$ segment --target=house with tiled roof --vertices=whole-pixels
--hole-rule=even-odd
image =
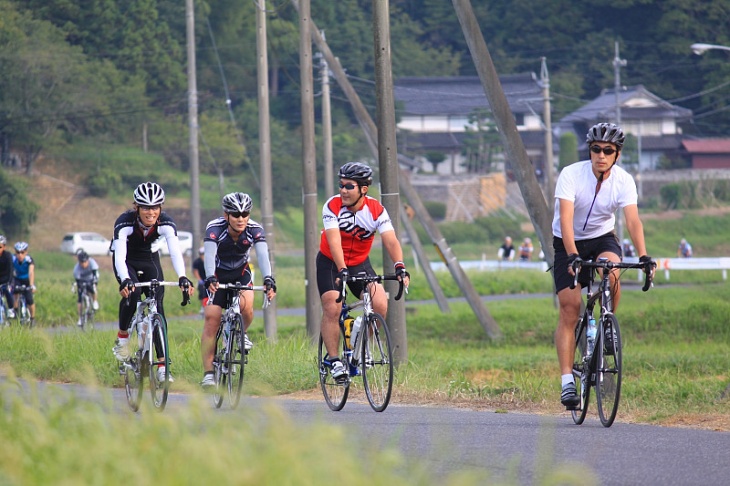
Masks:
[[[691,110],[669,103],[649,91],[641,85],[619,89],[618,98],[614,89],[604,89],[599,96],[563,118],[556,124],[558,135],[567,131],[573,132],[577,138],[582,157],[588,158],[587,147],[582,143],[589,128],[597,122],[614,122],[617,118],[617,106],[620,107],[621,119],[621,126],[626,133],[635,136],[638,140],[640,156],[640,171],[654,170],[658,168],[659,159],[662,155],[670,157],[678,156],[682,150],[682,132],[681,125],[691,120],[692,114]]]
[[[730,169],[730,139],[706,138],[708,139],[686,139],[682,141],[681,148],[681,154],[688,162],[688,168],[693,169]]]
[[[429,152],[441,152],[447,159],[436,167],[439,174],[459,174],[467,172],[463,153],[468,127],[475,127],[468,118],[478,111],[490,111],[489,104],[478,76],[461,76],[457,77],[405,77],[394,80],[399,151],[421,161],[423,170],[431,171],[433,166],[422,157]],[[530,159],[537,168],[542,168],[545,150],[545,138],[542,121],[543,105],[542,90],[534,73],[500,76],[500,83],[516,121],[517,126]]]

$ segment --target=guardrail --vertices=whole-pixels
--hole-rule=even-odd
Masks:
[[[666,280],[670,280],[670,271],[695,270],[721,270],[723,280],[727,280],[727,274],[730,267],[730,257],[702,258],[657,258],[657,271],[663,271]],[[513,261],[491,260],[479,260],[459,261],[461,267],[465,270],[469,269],[483,271],[496,271],[510,269],[524,269],[539,270],[544,272],[548,270],[548,264],[544,261]],[[435,271],[447,270],[446,264],[442,262],[431,262],[431,268]],[[629,263],[638,263],[638,258],[627,257],[623,260]],[[637,269],[637,280],[643,280],[642,271]]]

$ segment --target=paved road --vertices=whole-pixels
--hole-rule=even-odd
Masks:
[[[474,469],[488,471],[496,481],[505,480],[519,484],[538,483],[547,472],[563,468],[575,473],[582,463],[597,482],[586,476],[584,484],[621,485],[693,485],[730,484],[730,433],[678,428],[616,423],[609,429],[603,428],[592,413],[582,426],[575,426],[568,414],[552,417],[515,413],[499,413],[451,408],[390,405],[384,413],[374,413],[367,404],[350,400],[341,412],[331,412],[322,400],[268,399],[245,397],[237,410],[215,410],[211,403],[211,413],[230,415],[257,421],[256,414],[263,414],[262,407],[273,402],[285,409],[295,423],[308,424],[323,422],[348,427],[348,439],[354,444],[363,439],[377,446],[396,448],[408,459],[418,459],[436,479],[450,473]],[[187,407],[189,396],[182,394],[171,394],[165,414],[174,414]],[[77,385],[44,385],[63,388],[64,392],[78,394],[96,400],[102,392],[89,390]],[[111,414],[127,408],[123,390],[112,390],[115,407]]]

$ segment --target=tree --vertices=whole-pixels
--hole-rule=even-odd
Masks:
[[[574,162],[578,161],[577,139],[574,133],[570,132],[566,132],[560,136],[559,145],[560,145],[559,152],[559,170],[561,170]]]
[[[28,233],[29,227],[36,219],[39,207],[36,203],[28,198],[29,190],[27,182],[17,177],[10,176],[5,170],[0,169],[0,233],[4,234],[8,239],[25,237]]]
[[[438,172],[437,166],[441,163],[446,160],[447,156],[443,152],[437,151],[427,151],[424,155],[427,160],[432,164],[433,172],[436,173]]]
[[[495,122],[492,120],[490,111],[486,109],[477,109],[468,116],[469,125],[465,126],[465,133],[463,145],[463,153],[466,159],[465,165],[470,173],[487,173],[491,171],[493,161],[496,154],[501,153],[501,140]]]

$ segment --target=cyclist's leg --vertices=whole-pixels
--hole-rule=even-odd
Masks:
[[[606,258],[611,262],[621,262],[621,248],[617,238],[613,233],[609,233],[594,240],[594,252],[598,258]],[[615,310],[620,299],[620,285],[618,277],[619,273],[619,269],[613,269],[610,274],[610,283],[612,291],[612,295],[613,309]]]
[[[340,358],[338,343],[340,337],[339,318],[342,307],[341,302],[336,302],[340,295],[340,287],[336,281],[338,270],[333,261],[323,255],[319,252],[316,259],[317,277],[317,281],[322,307],[321,334],[328,356],[332,358]]]
[[[217,332],[220,324],[222,313],[222,305],[225,301],[225,290],[219,290],[214,296],[211,302],[205,307],[204,318],[204,326],[201,338],[201,356],[204,373],[213,373],[213,361],[215,350],[215,341]]]
[[[254,292],[249,290],[241,292],[239,301],[241,314],[243,319],[244,328],[244,332],[246,332],[253,321],[254,313],[253,303],[254,301]],[[253,284],[251,272],[249,265],[247,263],[243,271],[243,275],[237,279],[242,285],[249,285]]]

